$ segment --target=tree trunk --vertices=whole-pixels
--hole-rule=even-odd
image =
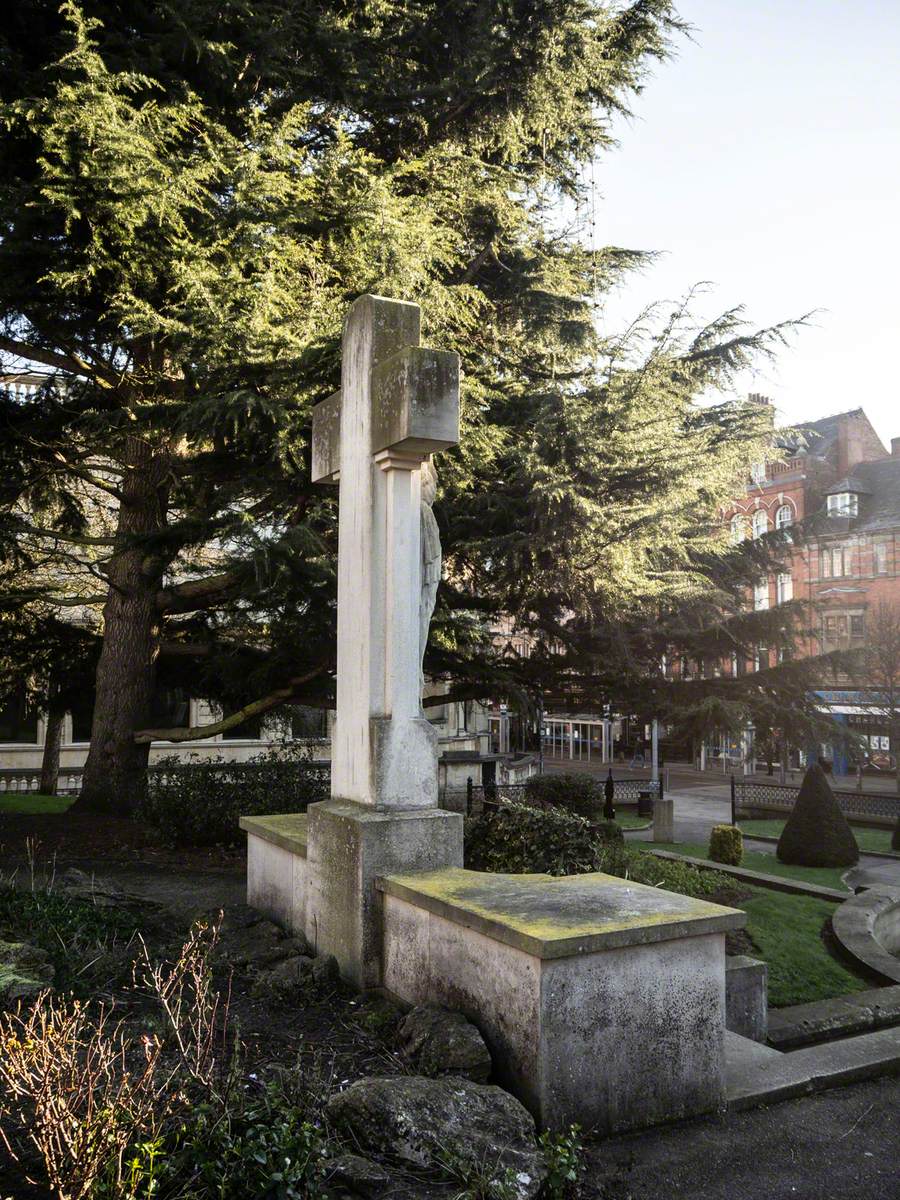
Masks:
[[[58,784],[61,743],[66,707],[51,697],[48,710],[40,779],[40,793],[47,795],[55,795]]]
[[[167,458],[152,454],[148,445],[133,438],[128,448],[128,471],[123,480],[116,549],[109,565],[110,588],[104,610],[103,642],[96,677],[96,696],[89,753],[85,765],[79,807],[94,811],[131,813],[143,795],[150,746],[135,744],[134,731],[149,725],[159,639],[159,618],[156,601],[166,563],[160,556],[149,556],[144,537],[161,531],[165,526]]]

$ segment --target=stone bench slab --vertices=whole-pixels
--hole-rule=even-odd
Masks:
[[[300,814],[283,814],[264,816],[242,816],[239,821],[240,828],[250,835],[259,838],[268,843],[306,858],[308,843],[308,818],[306,813]]]
[[[741,911],[684,896],[601,873],[559,877],[542,874],[512,875],[488,874],[458,868],[387,876],[376,884],[383,894],[404,900],[455,923],[463,925],[544,961],[622,947],[722,932],[744,926],[747,915]]]

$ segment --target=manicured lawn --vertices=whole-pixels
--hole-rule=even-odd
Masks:
[[[754,888],[753,896],[735,905],[748,913],[747,930],[761,958],[767,962],[769,970],[769,1004],[775,1007],[811,1002],[865,989],[872,986],[830,955],[822,938],[824,923],[833,915],[836,906],[828,901]]]
[[[854,836],[861,851],[880,852],[890,852],[892,831],[888,828],[883,829],[851,826]],[[740,827],[746,836],[780,837],[785,822],[781,820],[752,819],[739,821]]]
[[[639,817],[633,814],[617,811],[615,821],[619,825],[625,830],[642,829],[648,828],[652,825],[652,821],[645,817]]]
[[[0,795],[0,813],[12,813],[29,815],[42,814],[55,814],[64,812],[71,806],[76,797],[68,796],[44,795],[37,793],[15,793]]]
[[[774,853],[757,852],[745,850],[740,866],[747,870],[794,879],[806,883],[848,891],[840,878],[849,868],[814,868],[783,864],[776,858]],[[707,845],[687,843],[654,843],[658,848],[693,857],[709,860]]]

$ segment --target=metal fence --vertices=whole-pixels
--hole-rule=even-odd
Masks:
[[[555,807],[537,797],[528,795],[528,784],[477,784],[470,778],[465,789],[446,789],[441,796],[441,804],[444,808],[474,816],[493,804],[511,801],[525,803],[533,807]],[[664,796],[662,780],[634,778],[614,779],[613,805],[641,807],[642,802],[648,805],[651,815],[653,798]],[[605,780],[597,778],[598,802],[603,802],[603,788]]]
[[[733,783],[735,804],[738,814],[746,816],[753,811],[791,811],[801,788],[795,785],[734,779]],[[887,793],[859,792],[852,790],[835,790],[834,794],[844,815],[895,821],[900,811],[900,797]]]

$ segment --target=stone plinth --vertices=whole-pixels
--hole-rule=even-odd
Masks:
[[[492,1052],[498,1080],[520,1098],[543,1126],[561,1129],[573,1122],[604,1132],[634,1128],[716,1109],[724,1104],[725,931],[745,924],[745,913],[600,874],[567,877],[491,875],[454,869],[388,876],[377,881],[384,900],[383,986],[408,1003],[435,1001],[461,1011],[479,1026]]]
[[[766,1042],[768,1030],[768,968],[765,962],[746,956],[729,956],[726,961],[726,1025],[728,1030],[753,1041]]]
[[[654,799],[653,812],[652,841],[657,842],[669,843],[674,842],[674,800],[663,798]]]
[[[378,987],[382,981],[382,937],[381,898],[374,887],[376,878],[396,870],[421,870],[461,866],[463,859],[463,816],[436,808],[405,811],[385,811],[347,801],[331,800],[311,805],[308,811],[309,825],[305,914],[307,939],[317,953],[336,955],[343,977],[359,988]]]

